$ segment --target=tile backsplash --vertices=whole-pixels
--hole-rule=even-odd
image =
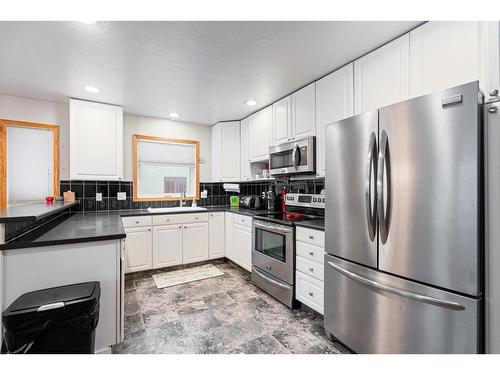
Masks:
[[[178,201],[159,201],[137,202],[132,201],[133,181],[92,181],[70,180],[60,180],[60,193],[70,190],[75,192],[76,198],[80,202],[79,205],[72,208],[73,211],[101,211],[135,209],[145,209],[149,207],[157,208],[162,207],[172,207],[180,205]],[[268,190],[269,186],[274,186],[275,190],[279,192],[283,186],[287,186],[291,192],[312,193],[319,193],[324,187],[324,179],[315,179],[295,181],[290,181],[286,179],[275,181],[256,181],[240,183],[240,193],[226,192],[223,187],[223,183],[215,182],[200,182],[200,192],[207,189],[207,197],[197,201],[198,206],[229,205],[229,197],[233,195],[258,195]],[[116,194],[120,192],[126,193],[126,200],[118,200]],[[96,201],[96,193],[102,193],[102,201]]]

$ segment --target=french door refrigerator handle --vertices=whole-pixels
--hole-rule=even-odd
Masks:
[[[380,236],[382,244],[386,243],[388,236],[390,227],[391,207],[391,179],[390,160],[390,156],[388,136],[384,129],[382,132],[378,157],[376,195],[377,193],[377,210],[380,232]],[[387,178],[386,177],[387,186],[384,186],[384,171],[386,168],[386,172]],[[387,202],[384,202],[384,197],[385,189],[387,189]]]
[[[330,262],[327,263],[336,270],[346,276],[358,282],[383,291],[403,297],[449,309],[459,311],[465,310],[465,307],[458,303],[444,300],[415,293],[406,290],[384,285],[364,277],[345,269],[337,264]]]
[[[369,146],[366,161],[366,170],[365,193],[365,203],[367,224],[369,236],[370,240],[373,242],[375,238],[376,232],[376,206],[375,197],[373,197],[373,206],[372,203],[372,165],[373,167],[373,173],[376,177],[377,173],[377,164],[375,160],[377,148],[376,140],[376,136],[374,132],[370,135]],[[376,196],[376,189],[375,194]]]

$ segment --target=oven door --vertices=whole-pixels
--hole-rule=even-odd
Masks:
[[[270,173],[273,175],[277,175],[303,173],[315,173],[315,137],[310,137],[305,139],[295,142],[278,145],[270,148]]]
[[[268,222],[260,221],[254,219],[252,229],[252,265],[270,274],[291,285],[293,284],[294,270],[294,258],[293,227],[285,226]]]

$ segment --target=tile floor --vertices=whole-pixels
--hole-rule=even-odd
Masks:
[[[324,334],[322,317],[307,308],[291,310],[257,288],[251,283],[249,274],[230,263],[215,263],[224,275],[187,284],[161,289],[157,289],[149,273],[127,276],[125,302],[125,341],[115,348],[114,353],[258,353],[262,354],[277,353],[319,353],[323,354],[348,352],[341,344],[328,341]]]

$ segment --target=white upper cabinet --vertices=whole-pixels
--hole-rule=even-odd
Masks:
[[[249,118],[245,118],[247,119],[242,120],[240,124],[240,171],[241,181],[251,180],[251,171],[249,157],[249,128],[250,122]]]
[[[410,96],[415,97],[476,80],[480,80],[480,87],[487,93],[494,88],[498,88],[498,22],[478,22],[474,21],[454,22],[429,22],[410,32]]]
[[[315,111],[316,95],[315,89],[316,83],[313,83],[292,94],[292,113],[291,140],[293,140],[316,135],[316,113]]]
[[[309,136],[314,136],[316,132],[315,109],[315,82],[280,100],[272,105],[272,140],[271,144],[276,145]]]
[[[70,99],[70,179],[89,180],[121,180],[123,176],[123,108],[118,106],[73,99]]]
[[[222,122],[217,124],[212,127],[212,181],[240,181],[240,121],[233,121],[231,122]]]
[[[292,114],[292,96],[290,95],[276,102],[272,106],[272,144],[276,145],[277,144],[283,143],[291,140]]]
[[[317,136],[316,140],[317,148],[317,174],[321,176],[325,175],[325,129],[327,125],[352,116],[354,111],[353,69],[353,62],[317,81],[316,84],[316,112]]]
[[[269,159],[269,153],[270,137],[272,114],[272,107],[269,106],[250,116],[249,117],[249,159],[252,161],[259,161]]]
[[[354,62],[354,70],[355,114],[357,114],[374,109],[397,102],[405,100],[409,97],[409,35],[407,34],[362,57]]]

